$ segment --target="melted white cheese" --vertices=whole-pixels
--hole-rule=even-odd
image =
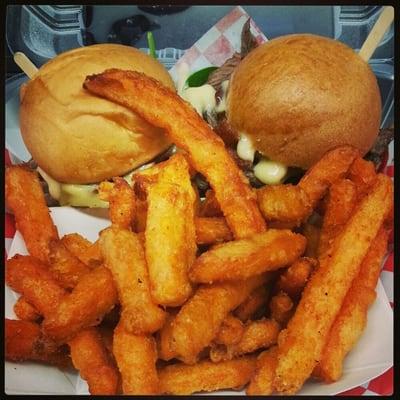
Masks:
[[[222,92],[222,96],[217,106],[215,97],[216,91],[211,85],[207,84],[197,87],[189,87],[185,86],[186,81],[190,74],[188,65],[186,63],[182,63],[177,68],[178,81],[177,82],[177,88],[178,94],[192,105],[201,116],[206,112],[210,112],[214,110],[217,112],[224,112],[226,109],[226,95],[229,82],[228,80],[221,83]]]
[[[262,158],[260,162],[257,163],[254,167],[254,176],[262,182],[266,184],[273,185],[282,183],[283,178],[287,175],[287,167],[281,163],[272,161]]]
[[[196,110],[202,116],[204,112],[208,111],[210,112],[215,109],[216,105],[215,95],[216,91],[211,85],[207,84],[198,87],[188,87],[183,90],[181,97],[190,103]]]
[[[57,181],[51,177],[39,167],[37,169],[39,173],[48,185],[50,195],[59,202],[61,206],[93,207],[105,208],[108,207],[108,203],[98,198],[97,184],[88,184],[84,185],[74,184],[64,184]]]
[[[253,145],[253,144],[248,136],[242,133],[240,136],[237,146],[237,153],[240,158],[247,161],[253,162],[254,158],[255,152],[256,151]]]

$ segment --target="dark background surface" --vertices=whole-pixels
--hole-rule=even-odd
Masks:
[[[145,31],[152,30],[158,50],[165,48],[187,49],[221,18],[230,12],[234,6],[116,6],[101,5],[89,6],[78,5],[70,6],[51,6],[11,5],[7,8],[7,71],[9,75],[20,71],[12,60],[12,53],[16,51],[24,51],[33,62],[39,66],[60,52],[87,44],[122,40],[127,37],[131,39],[129,44],[139,48],[148,48]],[[376,6],[354,5],[356,6],[242,6],[254,20],[267,37],[271,39],[278,36],[291,33],[313,33],[337,39],[356,49],[360,48],[381,11],[382,7]],[[393,27],[384,39],[372,58],[387,61],[393,59],[394,50]],[[118,33],[114,29],[117,22]]]

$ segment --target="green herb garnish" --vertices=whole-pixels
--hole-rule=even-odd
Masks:
[[[149,31],[147,32],[147,36],[148,46],[150,51],[150,55],[154,58],[157,59],[156,53],[156,49],[154,37],[151,31]]]
[[[209,76],[212,72],[218,68],[219,67],[210,66],[212,67],[207,67],[197,71],[189,76],[186,81],[185,83],[185,87],[199,87],[203,85],[207,82]]]

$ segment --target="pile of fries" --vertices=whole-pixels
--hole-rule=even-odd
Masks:
[[[128,107],[156,126],[163,127],[180,151],[165,161],[134,174],[130,183],[121,178],[101,183],[99,195],[109,203],[110,226],[101,232],[94,244],[78,234],[69,234],[60,238],[52,220],[36,173],[23,166],[11,166],[6,169],[6,204],[13,213],[30,255],[17,255],[6,262],[6,284],[21,296],[13,308],[19,320],[5,320],[5,358],[12,361],[30,360],[52,364],[60,368],[75,368],[88,383],[90,393],[96,395],[135,394],[190,394],[195,392],[245,388],[248,395],[295,394],[310,376],[330,383],[341,378],[343,359],[358,340],[366,324],[368,308],[375,299],[375,290],[392,223],[393,191],[391,179],[375,172],[373,165],[361,158],[355,149],[345,146],[330,151],[306,173],[297,185],[279,185],[253,190],[226,150],[222,141],[188,104],[157,82],[139,73],[112,70],[87,78],[84,87],[93,93]],[[191,179],[196,171],[205,176],[212,188],[201,200]]]

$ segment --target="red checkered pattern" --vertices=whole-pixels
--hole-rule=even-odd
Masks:
[[[219,66],[223,64],[226,60],[226,55],[234,53],[234,50],[229,41],[224,35],[222,35],[205,50],[203,54],[211,63],[211,60],[214,64]]]
[[[196,70],[208,64],[219,66],[236,51],[240,50],[235,48],[230,44],[233,43],[232,37],[236,35],[240,37],[241,27],[248,17],[244,10],[240,7],[236,7],[225,17],[221,20],[212,28],[214,36],[214,40],[200,40],[186,52],[184,57],[181,60]],[[380,376],[363,385],[342,393],[339,395],[346,396],[375,395],[389,395],[393,393],[393,367]],[[13,215],[6,214],[5,221],[5,245],[7,254],[13,237],[15,233],[15,227]],[[393,143],[389,149],[380,168],[380,172],[382,172],[393,178],[394,172]],[[386,260],[382,270],[382,274],[393,274],[393,251],[391,251]],[[251,21],[251,29],[258,43],[264,43],[267,39],[255,24],[254,21]],[[393,293],[393,278],[388,281],[388,279],[382,280],[386,293]],[[7,149],[5,152],[5,161],[6,165],[11,165],[11,160]],[[394,306],[393,299],[389,295],[390,304],[393,309]],[[393,235],[391,235],[391,241],[390,250],[393,246]]]
[[[389,396],[393,394],[393,367],[380,376],[363,385],[341,393],[340,392],[339,396],[359,396],[363,395],[366,396],[374,395]]]

